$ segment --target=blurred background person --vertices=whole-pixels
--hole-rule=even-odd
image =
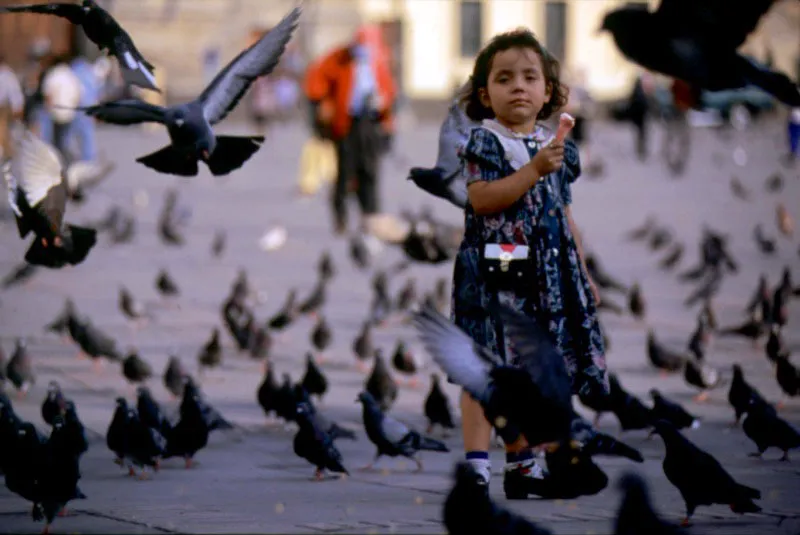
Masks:
[[[651,100],[655,94],[656,86],[654,77],[646,71],[640,71],[636,78],[630,95],[625,103],[614,111],[613,115],[616,120],[631,123],[635,129],[635,137],[634,148],[637,155],[641,161],[645,161],[648,155],[649,123],[648,119],[651,113]]]
[[[10,129],[12,121],[22,119],[25,101],[24,96],[20,82],[16,74],[6,62],[5,58],[0,52],[0,164],[6,158],[10,156]]]
[[[589,123],[595,112],[595,103],[587,88],[587,77],[584,69],[577,69],[571,77],[569,99],[564,111],[575,117],[575,123],[569,135],[578,147],[581,153],[581,159],[583,167],[588,170],[590,167],[596,170],[599,166],[591,159],[589,143]]]
[[[66,55],[52,57],[49,68],[43,73],[41,84],[41,91],[43,106],[40,116],[40,135],[43,140],[51,144],[60,152],[67,163],[73,162],[71,141],[73,132],[72,125],[77,113],[74,109],[80,105],[81,97],[81,82],[72,69],[70,63],[71,58]]]
[[[337,163],[337,178],[333,189],[332,202],[335,234],[347,233],[348,223],[346,202],[350,191],[356,193],[362,213],[361,230],[370,233],[370,218],[379,212],[378,178],[380,157],[384,149],[381,144],[392,127],[392,113],[396,91],[395,84],[381,42],[380,28],[366,25],[358,30],[352,43],[335,49],[315,62],[307,69],[304,84],[305,93],[312,106],[315,126],[320,136],[332,139],[336,145]]]
[[[84,107],[96,105],[100,102],[103,88],[103,82],[99,75],[97,67],[82,56],[75,56],[70,65],[74,74],[80,82],[80,106]],[[93,161],[97,159],[96,131],[96,124],[93,118],[84,113],[77,113],[72,120],[71,125],[70,139],[76,141],[79,147],[79,159],[85,161]]]

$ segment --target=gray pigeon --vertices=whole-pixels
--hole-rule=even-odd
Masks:
[[[239,168],[257,151],[264,140],[264,136],[216,136],[211,127],[222,121],[240,100],[253,82],[259,77],[269,74],[276,66],[297,25],[301,10],[297,6],[271,31],[250,47],[242,52],[220,72],[198,98],[188,103],[166,108],[150,104],[137,99],[123,99],[81,109],[91,116],[109,123],[125,125],[153,122],[165,125],[171,140],[171,144],[151,154],[142,157],[136,160],[157,172],[187,177],[196,176],[198,172],[198,160],[204,161],[214,176],[223,176]]]
[[[363,470],[372,469],[376,461],[384,455],[392,457],[403,456],[414,461],[417,467],[417,471],[421,471],[423,467],[421,462],[415,454],[420,451],[450,452],[445,444],[437,440],[422,435],[418,432],[409,428],[403,423],[383,413],[377,401],[369,392],[363,390],[355,401],[362,403],[362,411],[366,434],[370,440],[377,448],[376,455],[372,463],[363,468]]]
[[[459,155],[460,149],[466,144],[472,128],[480,125],[467,117],[459,101],[455,100],[451,105],[439,132],[439,149],[435,167],[431,169],[415,167],[411,169],[408,179],[413,181],[418,187],[431,194],[447,200],[462,209],[467,205],[467,191],[466,184],[461,175],[461,161]]]

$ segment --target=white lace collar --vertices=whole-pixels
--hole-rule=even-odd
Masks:
[[[513,131],[493,119],[484,119],[480,125],[494,134],[503,147],[506,159],[514,170],[518,170],[523,166],[530,161],[530,155],[527,147],[534,148],[534,144],[539,145],[535,148],[540,148],[542,143],[546,142],[548,137],[548,131],[537,124],[532,134],[524,134]]]

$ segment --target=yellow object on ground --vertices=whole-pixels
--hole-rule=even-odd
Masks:
[[[335,178],[337,170],[337,165],[335,147],[331,141],[321,139],[312,135],[304,144],[301,155],[298,182],[300,193],[304,195],[313,195],[321,188],[323,184],[332,182]]]

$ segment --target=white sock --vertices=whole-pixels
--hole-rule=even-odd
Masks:
[[[489,459],[477,458],[471,458],[467,460],[478,475],[482,477],[487,483],[490,481],[491,475],[491,463]]]

